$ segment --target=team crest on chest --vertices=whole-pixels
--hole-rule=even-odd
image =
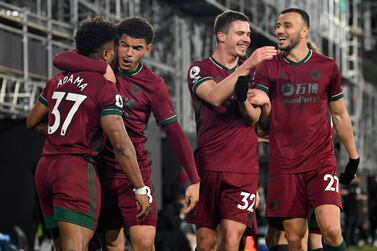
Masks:
[[[279,72],[278,77],[279,80],[282,80],[287,78],[287,74],[284,72]]]
[[[219,82],[223,80],[223,77],[219,76],[215,76],[214,80],[216,81],[214,82]]]
[[[320,72],[316,69],[314,69],[311,73],[312,80],[316,81],[319,80],[320,76]]]
[[[130,91],[132,92],[130,93],[137,94],[141,91],[141,88],[138,86],[136,85],[134,85],[132,86]]]
[[[134,99],[126,97],[124,97],[124,105],[127,109],[131,110],[133,108],[135,101]]]

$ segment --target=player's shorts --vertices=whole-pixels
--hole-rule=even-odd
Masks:
[[[101,189],[99,180],[96,172],[96,168],[92,164],[82,157],[71,155],[62,155],[60,156],[43,156],[38,163],[35,176],[36,188],[45,224],[48,229],[56,228],[59,221],[68,222],[94,230],[96,229],[100,211],[101,199]]]
[[[215,229],[222,219],[232,220],[246,225],[247,226],[251,227],[254,212],[256,191],[257,191],[258,180],[259,174],[251,174],[227,172],[215,171],[203,171],[199,173],[201,179],[200,190],[200,197],[199,201],[194,209],[186,218],[188,222],[200,226]]]
[[[105,177],[102,186],[103,191],[102,198],[102,207],[99,227],[99,231],[103,232],[109,230],[118,229],[124,226],[129,227],[136,225],[147,225],[156,227],[156,223],[157,219],[156,214],[156,208],[153,185],[149,174],[142,173],[144,184],[150,188],[148,195],[152,210],[142,222],[138,221],[136,217],[138,213],[133,187],[126,175],[114,177]]]
[[[269,176],[269,189],[267,199],[266,217],[273,217],[296,218],[307,218],[310,204],[314,208],[320,205],[327,204],[332,204],[342,208],[338,177],[337,176],[337,171],[335,166],[325,166],[320,169],[318,169],[307,172],[295,174],[277,175]]]

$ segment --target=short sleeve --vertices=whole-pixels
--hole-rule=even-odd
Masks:
[[[335,101],[343,97],[343,92],[341,83],[341,79],[340,70],[334,60],[333,63],[333,67],[332,74],[330,78],[330,83],[328,91],[328,100],[331,101]]]
[[[187,77],[188,85],[189,89],[191,90],[193,94],[196,94],[196,89],[203,83],[208,80],[212,80],[213,79],[207,67],[206,68],[202,62],[195,62],[190,66]]]
[[[60,73],[59,74],[52,78],[48,81],[40,94],[39,98],[38,96],[38,101],[46,106],[48,106],[48,101],[50,99],[48,98],[52,96],[51,92],[53,91],[55,85],[55,87],[56,87],[58,83],[59,79]]]
[[[259,89],[269,94],[270,83],[267,65],[265,63],[261,63],[261,64],[257,66],[255,70],[252,74],[252,86],[257,89]]]
[[[119,94],[115,84],[111,82],[104,79],[103,83],[104,85],[102,89],[100,89],[98,99],[97,101],[100,108],[100,114],[101,116],[110,115],[117,115],[122,116],[123,114],[123,100],[120,94]]]
[[[177,121],[177,116],[174,110],[174,108],[171,99],[169,95],[168,89],[165,83],[161,78],[157,83],[158,86],[155,89],[152,95],[151,101],[152,107],[152,111],[156,119],[158,125],[162,127]]]

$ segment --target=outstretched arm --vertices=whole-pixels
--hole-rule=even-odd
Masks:
[[[180,162],[184,167],[191,181],[191,185],[187,187],[185,195],[185,206],[184,213],[190,212],[195,206],[199,199],[200,178],[199,177],[191,147],[188,140],[178,122],[174,122],[167,125],[162,128],[166,133],[171,146],[174,150]]]
[[[122,169],[124,173],[128,176],[131,183],[137,191],[141,191],[135,193],[136,199],[138,204],[139,210],[137,217],[140,220],[144,219],[149,212],[150,205],[148,201],[147,191],[144,189],[145,187],[140,171],[138,164],[134,147],[126,131],[122,117],[118,115],[107,115],[101,117],[101,125],[106,135],[110,141],[113,147],[114,154]]]
[[[339,178],[342,184],[349,184],[355,176],[356,174],[359,163],[359,158],[356,147],[350,118],[345,106],[343,99],[338,99],[338,100],[330,102],[330,109],[335,128],[338,135],[347,152],[349,157],[349,161],[345,169],[341,174]]]

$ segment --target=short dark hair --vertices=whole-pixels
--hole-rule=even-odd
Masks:
[[[235,21],[242,21],[249,22],[249,18],[244,14],[243,13],[231,10],[227,10],[220,14],[215,18],[214,26],[214,30],[215,34],[216,34],[221,31],[222,32],[227,33],[229,29],[230,24]]]
[[[96,17],[87,19],[80,22],[80,26],[77,31],[74,40],[75,38],[76,49],[78,53],[87,56],[93,53],[98,51],[102,48],[104,44],[111,41],[115,41],[117,33],[116,32],[116,26],[113,22],[107,21],[102,17],[98,16]]]
[[[310,26],[310,20],[309,16],[307,12],[301,9],[297,8],[289,8],[284,10],[279,14],[283,14],[293,12],[297,13],[301,16],[303,20],[309,28]]]
[[[131,18],[127,18],[121,22],[118,26],[118,34],[119,38],[122,34],[125,34],[133,38],[141,39],[145,40],[147,44],[151,44],[153,42],[154,38],[154,31],[153,27],[145,18],[141,17],[129,17]]]

